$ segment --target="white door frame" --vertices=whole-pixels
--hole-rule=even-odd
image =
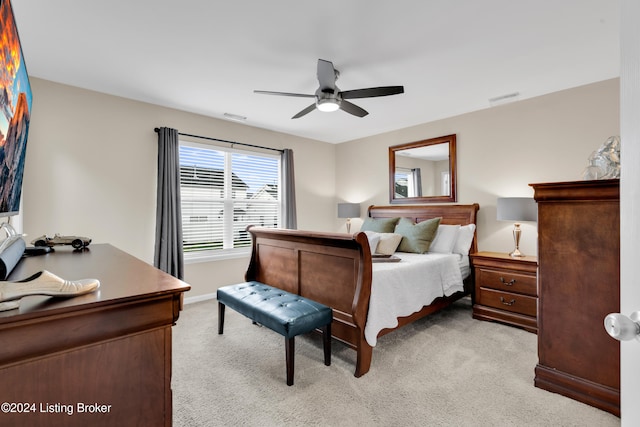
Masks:
[[[640,311],[640,268],[638,264],[637,254],[640,241],[640,119],[640,44],[640,3],[636,0],[621,0],[621,75],[620,79],[621,107],[620,113],[621,147],[621,195],[620,199],[621,255],[621,313],[628,315],[635,311]],[[640,358],[640,341],[621,341],[621,425],[630,427],[640,425]]]

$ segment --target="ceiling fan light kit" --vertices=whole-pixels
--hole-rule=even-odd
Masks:
[[[317,99],[316,104],[317,109],[323,112],[330,112],[337,111],[340,107],[340,100],[335,99],[319,99],[321,98]]]
[[[316,98],[316,102],[302,110],[292,117],[292,119],[297,119],[309,113],[315,109],[325,112],[332,112],[340,109],[350,114],[360,117],[366,116],[368,112],[360,107],[350,102],[345,99],[353,99],[386,96],[404,93],[404,86],[391,86],[370,88],[344,91],[340,91],[335,83],[340,73],[334,67],[330,61],[319,59],[317,69],[317,77],[319,86],[314,95],[283,92],[279,92],[256,90],[253,93],[295,97]]]

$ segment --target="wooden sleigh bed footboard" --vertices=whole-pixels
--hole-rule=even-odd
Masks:
[[[333,311],[332,336],[357,351],[355,376],[360,377],[370,370],[373,347],[366,342],[364,331],[368,312],[372,278],[372,259],[366,235],[360,232],[353,234],[316,232],[265,228],[250,226],[248,230],[252,236],[252,254],[245,280],[255,280],[316,301],[331,307]],[[371,206],[368,213],[372,218],[407,217],[417,222],[436,217],[442,217],[441,224],[475,224],[478,204],[468,205],[405,206]],[[456,300],[470,293],[473,287],[472,280],[466,279],[465,291],[437,299],[417,313],[398,319],[399,327],[403,326],[449,305]],[[475,236],[469,253],[478,251]],[[382,330],[378,336],[391,332],[395,328]]]
[[[365,233],[358,233],[354,235],[249,227],[253,242],[252,254],[245,280],[255,280],[313,300],[331,307],[333,311],[332,336],[353,348],[357,351],[356,376],[365,374],[370,364],[372,347],[368,345],[364,337],[364,328],[366,320],[371,289],[372,262],[368,242]]]

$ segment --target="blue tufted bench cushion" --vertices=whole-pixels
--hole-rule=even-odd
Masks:
[[[218,288],[217,295],[218,301],[258,323],[288,338],[303,334],[331,323],[332,319],[332,311],[329,307],[303,297],[254,281]]]
[[[242,283],[219,288],[217,292],[217,299],[219,304],[218,333],[222,335],[224,324],[224,309],[226,305],[254,322],[264,326],[284,336],[286,341],[287,381],[288,386],[293,384],[293,362],[294,340],[295,336],[310,332],[316,329],[322,329],[325,355],[325,365],[330,366],[330,348],[332,313],[332,309],[324,305],[298,295],[290,293],[256,281]]]

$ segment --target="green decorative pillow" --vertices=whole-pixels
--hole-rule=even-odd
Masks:
[[[360,231],[372,231],[382,233],[393,233],[398,222],[399,218],[366,218],[361,226]]]
[[[407,218],[401,218],[396,227],[395,233],[401,234],[403,237],[397,251],[405,252],[409,252],[422,254],[428,252],[432,241],[435,237],[441,218],[439,217],[420,222],[416,224],[411,220]]]

